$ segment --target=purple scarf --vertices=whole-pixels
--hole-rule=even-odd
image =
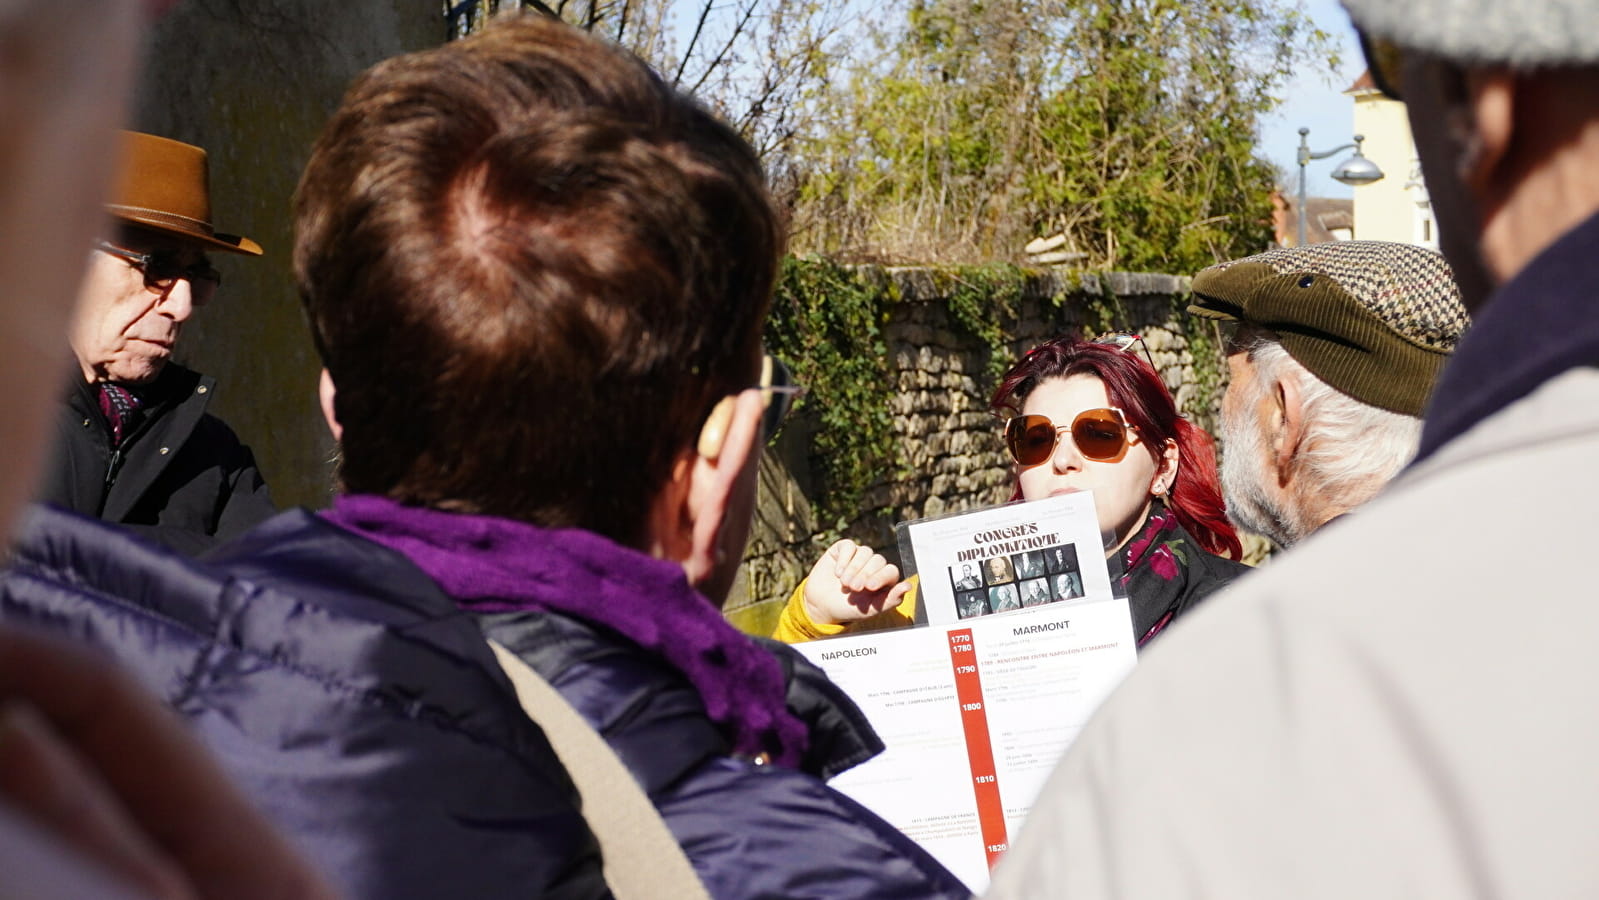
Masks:
[[[735,753],[752,757],[766,752],[779,765],[797,767],[808,738],[808,728],[786,709],[784,677],[777,659],[727,623],[709,601],[690,586],[680,565],[621,546],[600,535],[577,529],[545,529],[519,521],[408,506],[374,495],[342,495],[322,516],[329,522],[403,554],[439,584],[465,610],[484,613],[529,610],[557,612],[609,628],[663,658],[689,680],[701,696],[708,716],[730,735]]]

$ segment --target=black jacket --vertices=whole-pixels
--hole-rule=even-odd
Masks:
[[[185,552],[198,553],[218,541],[239,535],[276,512],[251,452],[222,420],[204,412],[216,385],[214,380],[176,364],[168,364],[154,383],[139,392],[146,401],[143,419],[118,449],[113,449],[94,386],[77,377],[60,407],[53,465],[38,499],[63,508],[131,527],[137,532]]]

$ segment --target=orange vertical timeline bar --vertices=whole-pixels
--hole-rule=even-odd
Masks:
[[[949,632],[950,650],[958,701],[960,707],[981,832],[987,855],[988,865],[992,867],[1007,847],[1008,840],[1002,802],[998,786],[979,670],[970,628]]]

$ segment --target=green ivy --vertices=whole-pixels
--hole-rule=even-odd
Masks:
[[[1185,328],[1194,374],[1193,382],[1198,389],[1193,395],[1205,404],[1205,408],[1180,410],[1212,433],[1216,432],[1218,407],[1227,379],[1226,364],[1218,327],[1214,321],[1187,314],[1186,309],[1190,298],[1184,297],[1180,302],[1176,311],[1178,320],[1187,323]]]
[[[897,475],[902,465],[893,431],[893,416],[889,404],[893,376],[880,326],[892,287],[884,280],[869,281],[858,271],[830,261],[792,258],[785,260],[765,333],[768,349],[789,364],[807,390],[799,402],[817,424],[812,449],[820,478],[816,511],[824,530],[841,531],[846,524],[859,516],[865,491],[878,479]]]
[[[1090,338],[1110,332],[1128,328],[1128,315],[1120,297],[1111,289],[1109,279],[1102,274],[1098,281],[1099,291],[1093,295],[1087,295],[1083,305],[1084,315],[1084,336]]]
[[[942,291],[951,320],[958,326],[983,341],[988,351],[986,373],[996,380],[1006,372],[1014,361],[1008,344],[1009,330],[1007,326],[1015,323],[1026,282],[1026,271],[1012,264],[990,264],[978,266],[960,266],[945,270],[948,280]]]

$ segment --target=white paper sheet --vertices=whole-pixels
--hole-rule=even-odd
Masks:
[[[1072,495],[908,524],[929,618],[940,624],[817,641],[797,646],[859,703],[888,748],[884,754],[830,782],[905,832],[979,893],[987,886],[989,869],[1021,825],[1045,779],[1095,708],[1135,665],[1136,653],[1128,603],[1112,595],[1089,496]],[[1016,585],[1019,599],[1030,582],[1075,574],[1077,587],[1068,580],[1063,592],[1087,590],[1088,597],[1061,600],[1056,592],[1040,604],[961,617],[957,589],[974,559],[984,566],[982,591],[985,602],[993,589]],[[1056,548],[1083,547],[1072,569],[1068,553],[1054,563],[1042,557]],[[1009,566],[986,571],[989,560],[1005,558]],[[930,589],[932,580],[942,583],[942,593]],[[1040,553],[1036,561],[1018,555]]]

